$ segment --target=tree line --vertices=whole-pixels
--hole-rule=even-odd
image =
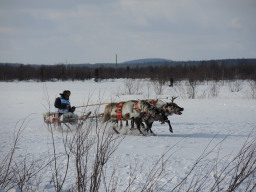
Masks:
[[[227,64],[224,60],[220,63],[215,60],[207,61],[200,61],[200,64],[186,63],[173,65],[163,64],[155,65],[157,64],[147,65],[147,66],[138,64],[136,65],[121,67],[121,65],[117,67],[115,65],[109,66],[103,64],[97,67],[70,65],[59,64],[57,65],[27,65],[19,64],[21,65],[1,64],[0,67],[0,81],[12,81],[16,80],[21,81],[33,80],[38,81],[47,81],[86,80],[94,78],[95,82],[106,79],[123,78],[132,78],[140,79],[149,78],[153,80],[169,81],[172,77],[175,80],[180,80],[184,79],[204,81],[205,80],[222,80],[245,79],[249,79],[256,80],[256,63],[247,61],[246,59],[241,59],[235,64]]]

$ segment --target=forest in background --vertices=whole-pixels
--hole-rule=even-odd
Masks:
[[[45,65],[16,64],[0,63],[0,81],[26,81],[30,80],[41,81],[55,81],[78,80],[86,80],[93,79],[97,82],[105,79],[126,78],[141,79],[148,78],[154,80],[164,81],[165,82],[170,80],[171,78],[175,80],[182,80],[184,79],[201,81],[208,80],[222,80],[247,79],[256,80],[256,59],[235,59],[231,60],[219,60],[197,61],[177,62],[173,61],[167,62],[155,62],[124,64],[78,64],[67,64]]]

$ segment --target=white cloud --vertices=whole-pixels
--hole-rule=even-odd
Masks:
[[[241,28],[242,27],[241,20],[239,18],[236,18],[232,19],[230,26],[234,28]]]
[[[5,58],[11,62],[38,63],[56,63],[67,59],[71,62],[88,62],[92,63],[101,62],[112,62],[116,53],[120,55],[119,60],[123,61],[147,57],[160,57],[181,60],[222,58],[239,57],[256,57],[256,44],[255,40],[256,26],[254,19],[255,14],[253,10],[254,3],[250,0],[243,1],[235,0],[218,1],[192,0],[181,0],[177,1],[171,0],[117,0],[107,1],[99,0],[77,1],[58,0],[52,1],[48,0],[44,1],[34,0],[33,2],[25,0],[23,2],[11,0],[4,3],[0,2],[0,41],[5,43],[0,43],[0,58]],[[10,42],[17,47],[21,47],[18,52],[10,47],[13,55],[6,55],[5,48]],[[243,52],[239,53],[239,47],[243,47]]]
[[[0,35],[14,34],[15,32],[16,31],[12,28],[6,27],[0,27]]]

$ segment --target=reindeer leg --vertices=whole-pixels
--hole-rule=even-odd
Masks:
[[[121,134],[117,131],[116,127],[118,126],[118,120],[115,120],[115,124],[113,126],[113,130],[116,132],[114,133]]]
[[[145,119],[146,129],[147,133],[148,132],[150,128],[149,129],[150,123],[146,120]]]
[[[131,126],[130,130],[134,129],[134,122],[135,122],[134,118],[131,118]]]
[[[169,120],[166,120],[167,124],[168,122],[169,128],[169,130],[172,134],[173,132],[173,130]]]
[[[150,125],[149,129],[152,135],[155,136],[157,135],[152,131],[152,129],[153,121]]]
[[[153,123],[154,122],[150,123],[147,121],[145,121],[147,128],[146,127],[147,132],[150,131],[150,132],[153,136],[157,136],[156,135],[152,130],[151,128],[152,128]]]
[[[116,129],[116,128],[113,127],[113,130],[116,132],[114,133],[120,134]]]
[[[126,127],[128,127],[129,123],[128,125],[128,120],[126,120]]]
[[[145,136],[141,130],[140,131],[141,120],[137,119],[135,121],[137,128],[139,131],[141,136]]]

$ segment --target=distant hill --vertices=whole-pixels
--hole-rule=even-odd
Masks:
[[[24,65],[25,64],[19,63],[0,63],[0,67],[2,65],[6,65],[10,66],[17,67]]]
[[[122,62],[122,63],[111,63],[102,63],[88,64],[90,63],[82,64],[84,63],[78,64],[62,64],[65,65],[75,67],[87,67],[91,68],[106,67],[116,67],[120,68],[127,67],[132,67],[130,68],[136,67],[161,66],[166,66],[187,65],[193,65],[206,64],[210,64],[214,62],[221,65],[221,64],[230,65],[235,65],[243,63],[244,64],[256,64],[256,59],[252,58],[234,59],[228,59],[212,60],[208,60],[188,61],[175,61],[166,59],[156,58],[146,58],[144,59],[140,59]],[[25,64],[19,63],[0,63],[0,67],[2,65],[6,65],[10,66],[15,67],[23,66]],[[42,65],[35,64],[30,64],[30,66],[35,67],[39,67]],[[52,65],[47,65],[41,64],[45,66],[54,66]],[[62,65],[60,64],[54,64],[57,65]]]
[[[161,63],[168,62],[172,62],[172,60],[157,58],[148,58],[144,59],[140,59],[128,61],[127,61],[120,64],[137,64],[152,63]]]
[[[229,65],[235,65],[243,63],[244,64],[256,64],[256,59],[229,59],[211,60],[205,60],[187,61],[175,61],[166,59],[162,59],[155,58],[151,59],[141,59],[128,61],[118,64],[119,67],[127,67],[127,66],[131,67],[135,67],[139,66],[139,67],[158,66],[167,66],[186,65],[192,65],[207,64],[216,63],[220,65],[222,64]]]

